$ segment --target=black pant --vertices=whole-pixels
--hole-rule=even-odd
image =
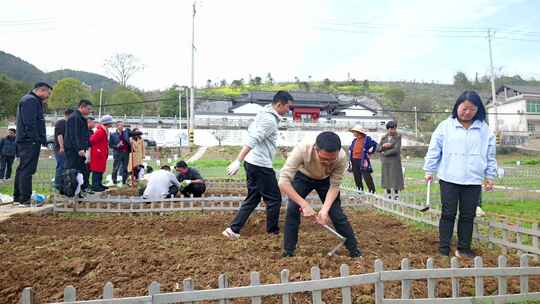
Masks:
[[[103,189],[104,187],[102,183],[103,172],[92,172],[92,190],[97,191],[99,191]]]
[[[371,173],[367,170],[369,169],[362,169],[361,164],[361,160],[357,159],[352,159],[352,164],[353,174],[356,186],[358,190],[362,190],[363,192],[364,187],[363,189],[362,177],[365,181],[367,186],[370,193],[375,193],[376,189],[375,190],[375,186]]]
[[[8,179],[11,177],[12,167],[15,157],[16,156],[1,156],[0,159],[0,179]]]
[[[32,176],[37,170],[40,152],[40,143],[17,143],[17,149],[19,157],[19,164],[16,171],[14,187],[14,202],[26,203],[30,200],[32,193]]]
[[[253,211],[263,198],[266,203],[266,231],[269,233],[279,234],[279,221],[281,202],[282,200],[275,173],[273,169],[254,165],[244,161],[244,166],[246,173],[248,194],[231,224],[230,228],[236,233],[239,233]]]
[[[192,195],[194,196],[192,197],[201,197],[204,192],[206,191],[206,187],[205,184],[201,183],[192,183],[186,187],[179,192],[183,193],[181,194],[188,197]]]
[[[117,178],[119,171],[122,178],[122,183],[126,185],[128,175],[128,171],[127,169],[129,162],[129,152],[114,152],[113,156],[114,160],[113,163],[112,180],[115,185],[117,182]]]
[[[88,167],[88,164],[85,163],[83,167],[83,172],[82,170],[83,178],[83,183],[80,189],[84,191],[89,189],[90,185],[90,171]]]
[[[459,207],[458,232],[458,241],[457,248],[463,250],[471,249],[471,245],[476,208],[480,199],[481,185],[460,185],[440,180],[440,187],[442,207],[442,212],[439,224],[439,232],[440,242],[439,247],[444,250],[449,250],[453,232],[456,214]]]
[[[329,216],[337,232],[346,238],[345,244],[351,255],[359,253],[357,242],[354,232],[348,220],[341,207],[340,195],[338,195],[331,207],[329,212]],[[298,233],[301,220],[300,206],[293,201],[289,199],[286,213],[284,243],[284,251],[293,254],[298,241]],[[316,180],[309,177],[298,171],[293,180],[292,185],[296,192],[304,199],[313,189],[317,192],[322,202],[324,202],[328,191],[330,187],[330,178],[320,180]]]
[[[65,149],[65,154],[66,160],[65,158],[64,168],[67,169],[74,169],[78,171],[78,173],[84,173],[87,168],[85,161],[86,158],[79,155],[79,151],[71,149]]]

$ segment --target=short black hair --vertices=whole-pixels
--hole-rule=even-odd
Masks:
[[[478,109],[476,114],[473,118],[473,121],[479,120],[484,122],[486,119],[486,111],[481,99],[477,92],[473,91],[464,91],[458,98],[453,108],[452,114],[452,118],[458,118],[458,113],[457,113],[459,105],[464,102],[468,101],[475,105]]]
[[[16,129],[14,128],[9,128],[8,131],[10,131],[16,133]]]
[[[48,84],[49,83],[43,82],[37,82],[36,84],[35,82],[34,89],[42,88],[45,87],[51,90],[53,90],[53,87]]]
[[[397,122],[393,121],[388,121],[386,124],[386,129],[395,128],[397,128]]]
[[[79,107],[84,106],[84,107],[88,106],[92,106],[93,105],[91,101],[85,99],[81,99],[79,103]]]
[[[72,108],[68,108],[64,111],[64,115],[68,116],[72,114],[74,111]]]
[[[178,168],[188,168],[188,166],[186,162],[184,161],[181,161],[177,162],[175,167]]]
[[[145,170],[147,174],[149,174],[153,172],[154,171],[152,166],[149,166],[149,164],[146,168],[146,170]]]
[[[326,131],[319,134],[316,139],[316,146],[319,150],[323,150],[329,152],[336,152],[340,150],[341,148],[341,141],[339,137],[336,133],[330,131]]]
[[[95,117],[93,116],[89,116],[88,115],[87,120],[91,121],[95,121]]]
[[[294,101],[294,100],[291,94],[286,91],[280,90],[274,95],[273,99],[272,104],[278,104],[276,103],[286,104],[290,101]]]
[[[160,167],[162,168],[160,169],[170,171],[171,170],[169,165],[164,165]]]

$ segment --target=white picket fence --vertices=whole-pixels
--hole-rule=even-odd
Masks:
[[[507,220],[503,219],[495,219],[485,220],[481,218],[475,218],[473,237],[481,241],[485,241],[501,247],[505,253],[509,249],[517,250],[520,253],[528,253],[540,255],[540,233],[539,224],[536,222],[509,224]],[[406,219],[438,227],[440,215],[440,210],[431,208],[427,213],[419,211],[425,206],[414,203],[405,202],[403,197],[399,201],[388,199],[378,195],[363,193],[351,194],[370,205],[384,212]]]
[[[307,281],[290,282],[288,269],[281,271],[281,283],[273,284],[262,284],[259,272],[250,272],[250,286],[230,287],[227,277],[223,274],[218,277],[218,289],[202,290],[194,290],[195,283],[189,277],[182,282],[183,292],[161,292],[159,282],[152,282],[147,290],[149,295],[123,298],[114,298],[114,290],[112,282],[105,283],[101,299],[78,301],[76,289],[72,286],[64,288],[63,304],[73,303],[88,304],[133,304],[192,303],[198,301],[217,301],[221,304],[240,298],[250,298],[252,304],[262,304],[262,297],[271,296],[279,296],[282,303],[287,304],[293,301],[294,294],[310,292],[313,304],[323,304],[323,291],[333,289],[341,289],[341,303],[353,303],[355,295],[351,288],[371,284],[375,287],[373,297],[376,304],[421,303],[475,303],[487,301],[498,303],[532,300],[540,300],[540,291],[530,291],[529,282],[531,275],[536,282],[540,282],[540,267],[530,267],[528,263],[528,255],[521,255],[519,267],[508,267],[506,256],[498,256],[498,267],[484,267],[481,256],[474,259],[474,268],[460,268],[459,261],[455,257],[451,259],[450,268],[434,268],[434,260],[430,257],[426,262],[426,269],[411,269],[409,259],[402,259],[400,270],[384,270],[383,260],[377,259],[374,263],[374,272],[362,274],[350,275],[348,266],[344,264],[340,266],[340,277],[321,279],[319,267],[311,267],[311,280]],[[399,299],[385,298],[385,282],[401,282],[401,295]],[[460,278],[474,278],[474,295],[461,296]],[[437,290],[439,280],[451,280],[451,297],[439,298]],[[21,299],[22,304],[37,304],[35,291],[29,287],[24,289]],[[413,281],[427,281],[425,292],[428,297],[420,298],[412,292]],[[484,283],[485,277],[493,277],[497,279],[497,293],[487,295]],[[516,294],[508,294],[508,280],[512,277],[519,277],[520,292]]]

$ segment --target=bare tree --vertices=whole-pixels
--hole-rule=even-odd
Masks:
[[[124,87],[126,87],[129,79],[136,73],[144,69],[144,67],[134,55],[125,53],[118,53],[105,60],[104,66],[106,70],[108,75],[112,77]]]
[[[224,139],[225,139],[226,135],[225,131],[221,130],[214,130],[216,131],[212,131],[212,134],[218,142],[218,145],[221,146]]]

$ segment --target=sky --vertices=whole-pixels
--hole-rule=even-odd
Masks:
[[[506,75],[519,74],[526,78],[540,78],[540,1],[530,0],[382,0],[378,1],[356,0],[271,0],[199,0],[197,4],[195,24],[195,86],[205,86],[208,79],[214,82],[259,76],[264,78],[269,72],[276,81],[313,80],[343,80],[347,79],[389,81],[401,80],[450,83],[456,71],[464,71],[472,80],[477,72],[481,76],[489,72],[488,28],[494,28],[493,55],[495,70]],[[192,0],[104,1],[55,0],[47,2],[30,0],[3,0],[0,12],[0,50],[13,54],[47,72],[60,69],[82,70],[106,75],[104,60],[116,53],[132,53],[144,66],[144,70],[133,76],[129,83],[145,90],[164,89],[174,84],[189,85],[191,77]]]

